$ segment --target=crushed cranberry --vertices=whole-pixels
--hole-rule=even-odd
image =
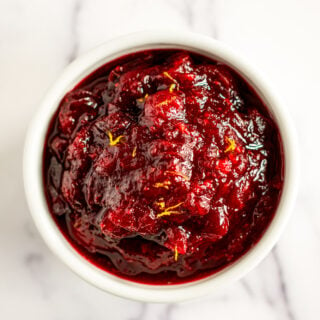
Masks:
[[[190,52],[167,50],[154,50],[128,55],[105,65],[91,74],[64,97],[50,125],[44,151],[44,184],[49,207],[54,218],[64,235],[77,250],[90,261],[105,270],[131,280],[147,283],[169,284],[194,280],[211,274],[230,264],[251,248],[260,238],[270,222],[277,207],[283,183],[283,157],[279,132],[267,109],[255,92],[242,78],[227,66]]]

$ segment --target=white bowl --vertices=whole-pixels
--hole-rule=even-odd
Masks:
[[[290,117],[267,83],[257,71],[224,44],[202,35],[186,32],[177,32],[169,31],[151,31],[132,34],[112,40],[94,49],[77,59],[68,66],[45,97],[29,128],[25,144],[23,168],[25,189],[28,204],[37,228],[51,250],[77,274],[90,283],[101,289],[119,296],[147,302],[176,302],[212,293],[243,276],[259,263],[270,251],[278,239],[287,221],[294,202],[297,183],[297,153],[294,145],[295,141],[295,134],[290,121]],[[285,167],[285,179],[281,199],[274,218],[259,242],[242,257],[228,267],[213,275],[203,279],[185,284],[173,285],[147,285],[128,281],[112,275],[100,269],[89,262],[84,258],[72,247],[59,230],[50,213],[45,199],[42,175],[42,157],[46,134],[50,120],[64,95],[83,79],[87,75],[102,65],[113,59],[132,52],[154,48],[172,48],[189,50],[225,63],[240,73],[257,92],[268,107],[279,127],[284,149]]]

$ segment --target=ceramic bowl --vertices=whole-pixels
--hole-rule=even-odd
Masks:
[[[287,111],[263,76],[248,63],[224,44],[205,36],[187,32],[177,32],[170,31],[150,31],[137,33],[117,38],[106,43],[94,49],[77,59],[68,66],[46,95],[29,128],[25,144],[23,164],[25,191],[30,210],[37,228],[47,244],[56,255],[77,274],[90,283],[101,289],[122,297],[148,302],[177,302],[217,292],[222,288],[243,276],[258,264],[270,251],[278,239],[289,217],[294,201],[297,183],[297,152],[295,148],[295,134]],[[278,125],[283,142],[285,165],[285,176],[282,196],[274,218],[259,242],[237,261],[219,272],[200,280],[183,284],[173,285],[153,285],[141,284],[119,278],[100,269],[92,264],[83,257],[72,247],[59,230],[50,213],[45,198],[42,171],[43,152],[48,125],[60,102],[64,95],[89,74],[102,65],[110,61],[127,54],[143,50],[158,48],[183,49],[195,52],[224,63],[236,70],[256,91],[269,109]]]

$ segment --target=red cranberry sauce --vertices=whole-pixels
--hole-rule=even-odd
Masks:
[[[63,98],[49,128],[44,151],[44,183],[49,208],[62,233],[83,256],[102,269],[127,279],[145,283],[160,284],[179,283],[198,279],[211,274],[235,261],[258,241],[269,224],[277,207],[283,183],[283,157],[280,136],[276,125],[255,91],[237,74],[227,66],[190,52],[167,50],[152,50],[129,55],[105,65],[87,77]]]

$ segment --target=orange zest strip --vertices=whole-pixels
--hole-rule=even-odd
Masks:
[[[176,86],[176,84],[174,83],[172,84],[171,84],[169,88],[169,92],[172,93],[174,90]]]
[[[234,151],[236,148],[236,144],[235,140],[231,139],[227,137],[226,140],[227,141],[229,145],[228,146],[225,150],[224,153],[225,151],[225,153]]]
[[[175,246],[174,253],[174,260],[177,261],[178,260],[178,256],[179,254],[177,248],[177,246]]]
[[[142,103],[146,100],[149,95],[147,93],[144,97],[140,98],[137,99],[138,102]]]
[[[172,214],[181,214],[181,212],[176,210],[172,210],[177,208],[183,204],[183,202],[181,202],[173,206],[167,208],[166,207],[164,211],[158,214],[157,213],[157,218],[164,216],[168,216]]]
[[[165,207],[165,202],[163,201],[159,201],[154,203],[157,205],[162,209],[166,208]],[[163,198],[159,199],[162,200],[163,200]]]
[[[158,188],[162,188],[169,189],[169,185],[171,185],[171,182],[169,181],[165,181],[163,182],[158,182],[154,184],[154,187]]]
[[[158,107],[170,105],[168,104],[172,102],[177,99],[176,98],[175,96],[171,96],[170,98],[163,101],[155,105]]]
[[[167,175],[168,174],[179,176],[186,180],[187,181],[191,180],[188,178],[190,177],[188,177],[180,172],[174,171],[166,171]]]
[[[110,146],[114,146],[120,143],[121,139],[124,139],[124,137],[125,136],[121,135],[114,139],[112,133],[109,131],[107,131],[107,134],[109,138],[109,144]]]
[[[164,71],[163,74],[165,76],[174,82],[176,82],[176,80],[166,71]]]
[[[166,210],[158,214],[157,213],[157,218],[159,218],[165,216],[170,216],[172,214],[181,214],[181,212],[179,211],[166,211],[167,209]]]
[[[162,73],[164,74],[163,75],[170,79],[172,81],[174,82],[170,85],[169,89],[169,92],[172,93],[178,84],[176,80],[166,71]]]
[[[135,157],[136,155],[137,147],[134,147],[133,151],[132,152],[132,157]]]

